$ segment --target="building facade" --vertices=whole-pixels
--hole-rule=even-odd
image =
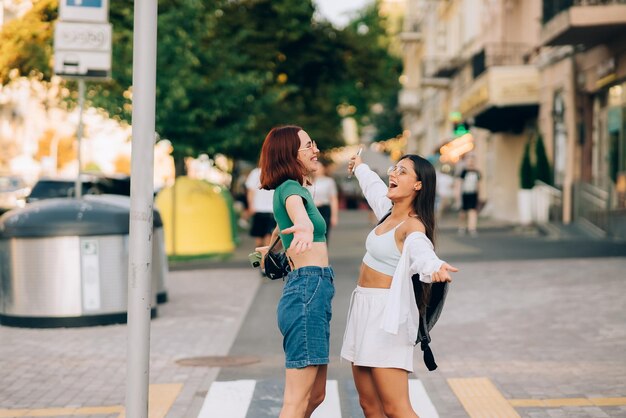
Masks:
[[[625,101],[626,91],[626,0],[446,0],[442,1],[408,0],[403,35],[405,72],[399,101],[414,150],[428,156],[444,143],[454,144],[453,127],[460,120],[470,126],[471,146],[466,146],[461,152],[473,151],[483,174],[482,188],[490,216],[510,220],[521,219],[518,197],[520,186],[520,167],[525,145],[542,137],[552,169],[553,185],[544,187],[549,199],[549,219],[567,224],[574,220],[588,223],[610,235],[620,226],[613,221],[620,215],[626,189]]]

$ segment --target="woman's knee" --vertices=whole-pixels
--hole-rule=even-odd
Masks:
[[[308,402],[309,406],[310,409],[314,409],[321,405],[325,399],[325,392],[315,393],[315,392],[311,394],[311,395]]]
[[[372,399],[368,397],[360,397],[359,400],[360,405],[366,417],[373,417],[381,415],[383,411],[379,401],[376,399]]]

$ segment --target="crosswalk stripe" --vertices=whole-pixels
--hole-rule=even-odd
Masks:
[[[282,393],[285,383],[279,380],[269,379],[271,380],[260,380],[214,381],[207,394],[198,418],[244,418],[249,417],[264,418],[278,416],[282,403]],[[350,411],[349,416],[353,413],[361,413],[358,403],[358,394],[354,390],[352,382],[345,382],[341,390],[342,396],[350,399],[340,399],[340,389],[338,380],[327,380],[325,401],[313,412],[312,418],[342,418],[342,400],[344,404],[344,411]],[[409,379],[409,385],[410,401],[417,414],[422,418],[440,418],[423,385],[419,380]],[[358,411],[351,410],[358,407]]]
[[[328,380],[326,384],[326,394],[325,398],[323,402],[314,412],[310,418],[341,418],[341,409],[339,397],[338,382],[335,380]]]
[[[414,379],[409,379],[409,393],[411,404],[414,410],[420,418],[440,418],[430,398],[427,393],[425,388],[421,381]]]
[[[255,389],[256,380],[239,380],[235,381],[213,382],[203,404],[202,408],[197,418],[245,418]]]

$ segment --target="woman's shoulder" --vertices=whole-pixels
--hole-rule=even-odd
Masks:
[[[417,217],[412,216],[403,224],[406,235],[407,236],[412,233],[415,232],[419,232],[423,234],[425,234],[426,230],[424,225],[421,220]]]
[[[296,187],[299,188],[304,188],[300,183],[292,179],[287,179],[277,186],[276,190],[278,191],[279,190]]]

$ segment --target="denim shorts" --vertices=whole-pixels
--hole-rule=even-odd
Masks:
[[[289,273],[277,309],[278,327],[283,336],[283,344],[286,360],[286,368],[302,368],[312,365],[321,365],[329,363],[329,346],[331,311],[331,302],[335,292],[333,283],[334,273],[331,267],[304,266]]]

